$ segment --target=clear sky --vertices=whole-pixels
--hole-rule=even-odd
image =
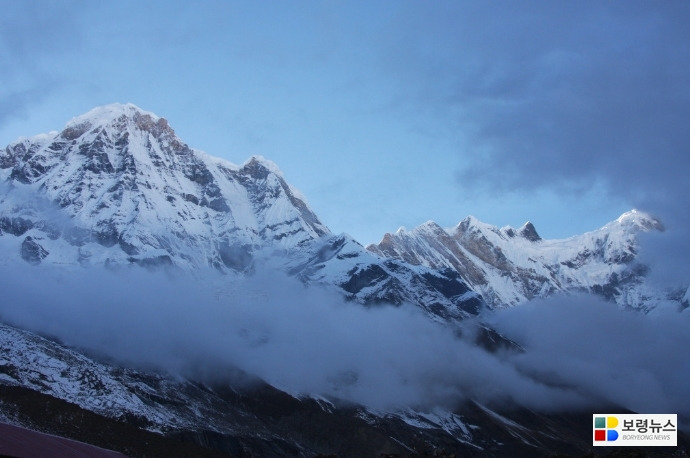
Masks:
[[[128,101],[168,119],[180,137],[191,146],[240,164],[255,153],[277,162],[288,182],[300,190],[324,223],[335,233],[347,232],[364,244],[379,241],[383,233],[433,220],[447,228],[471,214],[490,224],[519,226],[530,219],[544,238],[560,238],[595,229],[634,207],[653,212],[670,224],[688,222],[690,137],[690,2],[684,0],[646,1],[274,1],[4,1],[0,18],[0,146],[19,138],[62,128],[68,120],[98,105]]]

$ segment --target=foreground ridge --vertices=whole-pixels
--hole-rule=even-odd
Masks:
[[[252,382],[201,382],[101,363],[43,337],[0,324],[0,347],[3,353],[0,382],[0,422],[20,425],[113,449],[130,456],[244,456],[251,454],[266,457],[336,455],[346,457],[391,455],[396,456],[438,456],[442,451],[470,456],[512,456],[516,453],[531,454],[547,451],[554,453],[580,453],[588,449],[589,435],[579,431],[591,414],[541,415],[524,409],[501,411],[476,403],[468,403],[454,411],[429,411],[410,409],[379,411],[334,399],[329,400],[319,396],[295,396],[280,391],[257,379]],[[27,360],[41,361],[39,365],[26,364]]]

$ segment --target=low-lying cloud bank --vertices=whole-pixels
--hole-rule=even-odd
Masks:
[[[589,295],[572,295],[536,301],[495,314],[490,321],[499,331],[521,343],[528,350],[522,354],[511,355],[509,360],[521,372],[558,386],[569,387],[587,398],[616,404],[638,412],[655,413],[677,413],[690,414],[690,355],[688,351],[690,343],[690,313],[667,309],[645,315],[632,311],[620,311],[616,306]]]
[[[55,336],[67,344],[88,349],[124,363],[156,368],[190,377],[213,379],[237,367],[291,393],[316,393],[342,398],[377,408],[451,406],[467,397],[491,404],[515,403],[532,408],[550,410],[594,407],[608,402],[644,412],[690,413],[690,362],[686,350],[690,345],[690,313],[667,312],[649,316],[621,312],[611,305],[589,296],[572,296],[528,304],[487,317],[493,326],[522,345],[527,352],[501,352],[494,355],[458,337],[454,329],[431,321],[413,307],[367,307],[345,302],[339,294],[316,287],[307,288],[293,279],[269,270],[238,281],[209,272],[204,278],[175,276],[135,269],[115,272],[99,269],[75,270],[20,265],[0,267],[0,320]]]

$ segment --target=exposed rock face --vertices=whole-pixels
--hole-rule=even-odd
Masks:
[[[528,240],[532,242],[537,242],[541,240],[541,238],[538,234],[535,228],[531,222],[527,222],[519,231],[519,235]]]
[[[0,219],[0,234],[5,233],[17,236],[21,236],[26,232],[34,226],[33,222],[31,220],[17,217],[6,216],[1,218]]]

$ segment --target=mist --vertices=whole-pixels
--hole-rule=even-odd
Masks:
[[[611,403],[642,412],[690,413],[690,393],[685,382],[690,378],[690,362],[682,349],[689,347],[690,314],[673,311],[651,316],[620,312],[612,305],[587,296],[572,296],[528,304],[485,317],[492,325],[525,348],[525,352],[505,351],[492,354],[459,337],[458,329],[432,321],[413,306],[380,306],[368,308],[344,300],[338,292],[305,285],[276,271],[260,269],[251,277],[235,278],[211,272],[192,276],[149,271],[137,268],[114,271],[97,268],[82,270],[18,264],[0,266],[0,286],[3,292],[0,320],[57,338],[64,343],[117,362],[194,379],[233,383],[227,376],[236,368],[295,395],[313,393],[364,404],[373,409],[454,407],[467,398],[498,406],[515,404],[544,411],[592,407]]]

